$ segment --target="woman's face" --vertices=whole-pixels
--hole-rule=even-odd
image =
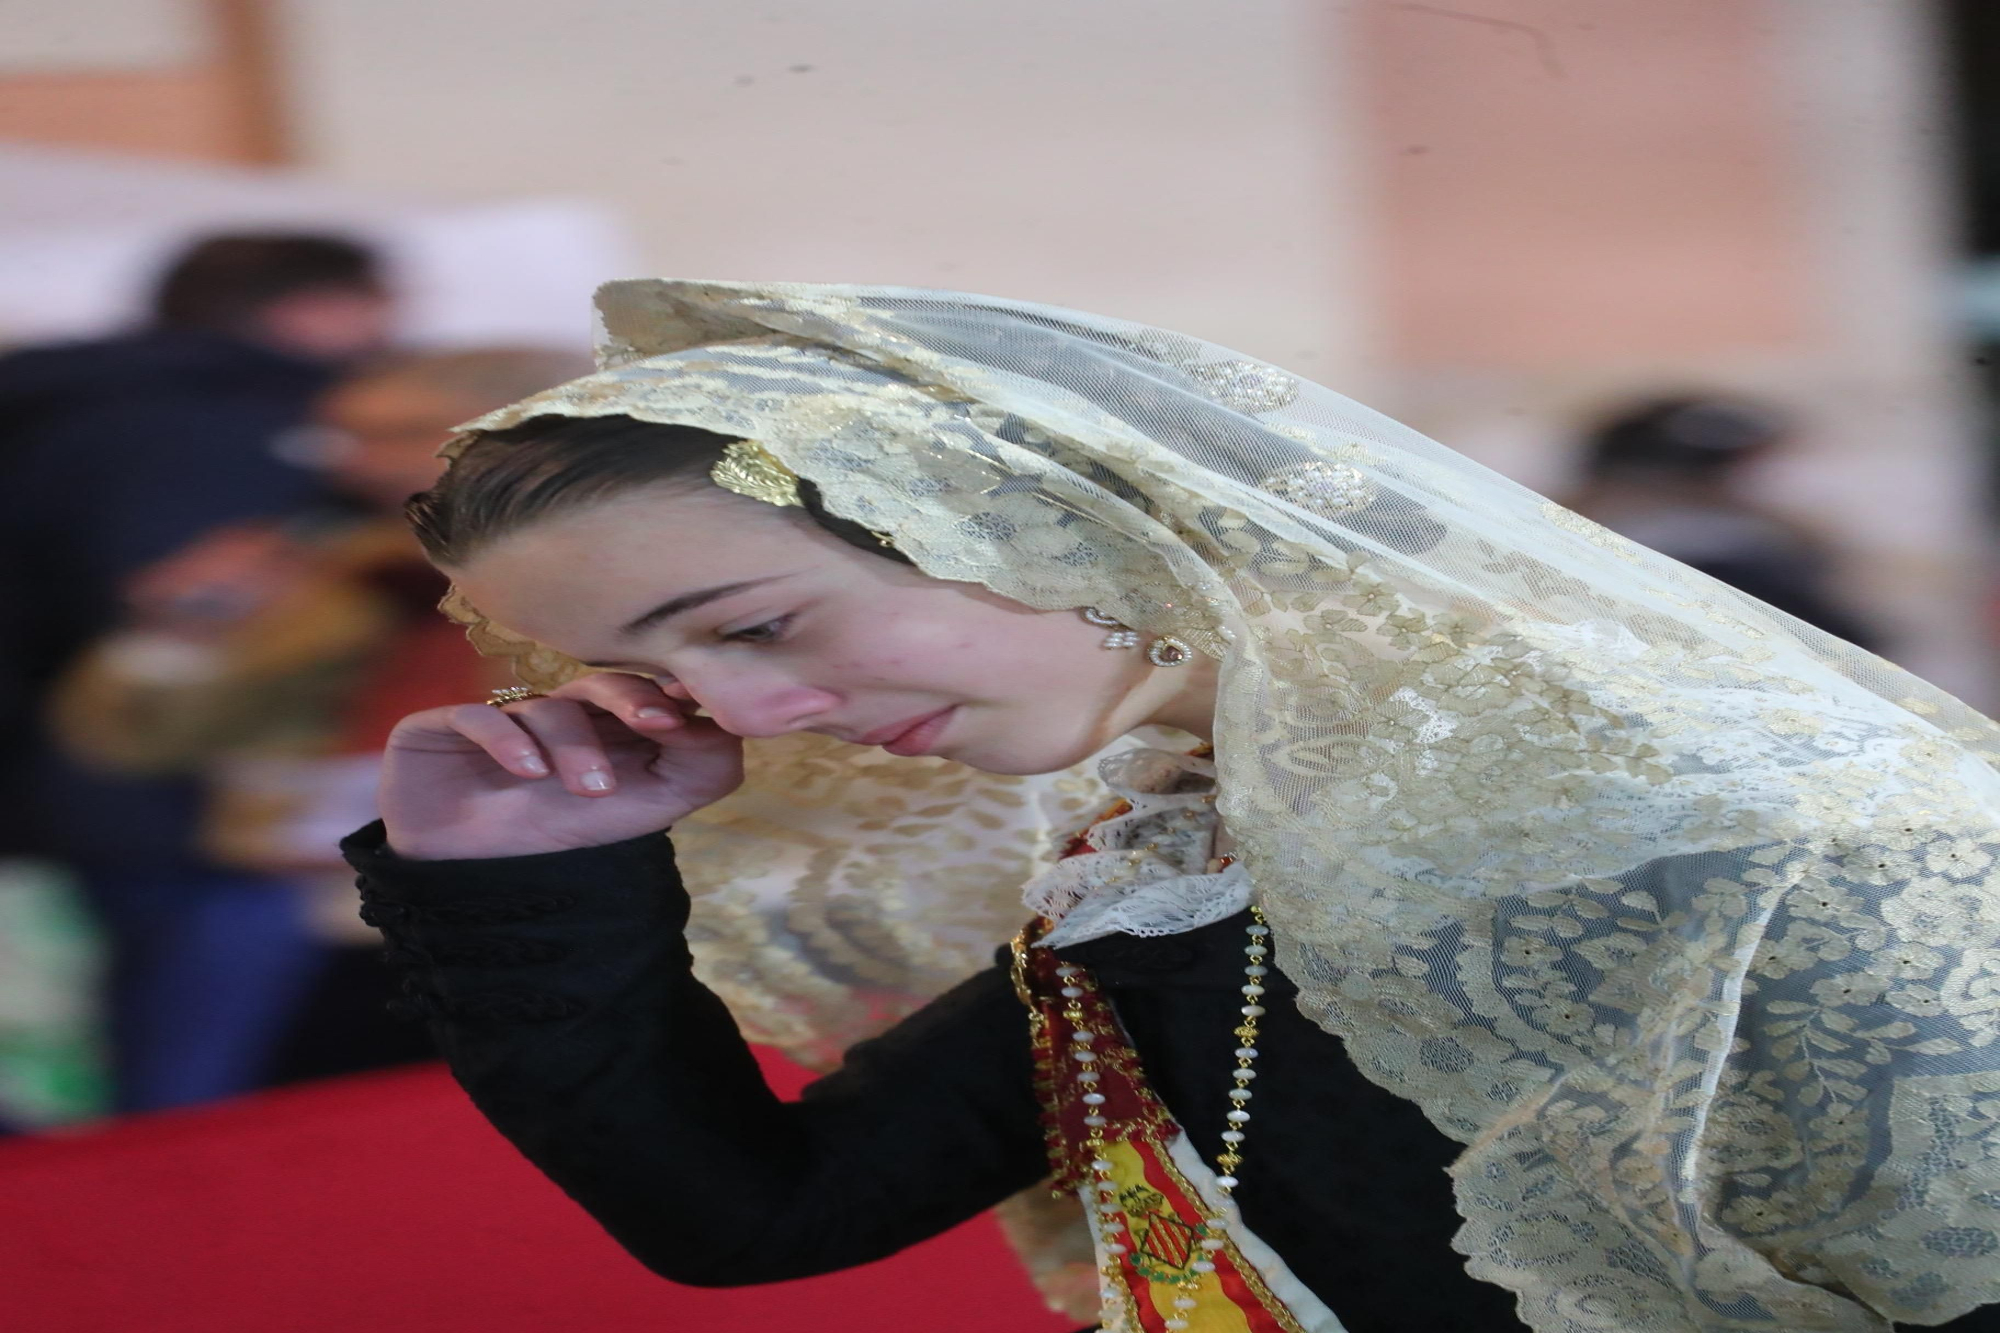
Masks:
[[[1048,773],[1078,763],[1132,728],[1154,722],[1206,735],[1213,709],[1214,667],[1205,657],[1178,669],[1155,669],[1140,650],[1106,650],[1103,631],[1071,610],[1039,612],[973,585],[941,581],[841,542],[798,513],[715,491],[656,486],[533,524],[490,545],[451,573],[471,602],[495,621],[586,663],[653,676],[733,733],[750,739],[806,730],[903,754],[937,755],[996,773]]]

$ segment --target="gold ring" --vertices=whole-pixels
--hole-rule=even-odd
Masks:
[[[486,703],[497,708],[531,699],[546,697],[544,693],[524,685],[516,685],[492,690]]]

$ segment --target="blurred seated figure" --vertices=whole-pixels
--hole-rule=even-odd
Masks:
[[[117,615],[123,584],[133,573],[219,525],[288,511],[318,492],[318,478],[283,446],[345,364],[383,345],[392,308],[374,255],[354,242],[311,235],[229,235],[200,240],[171,263],[158,282],[146,328],[101,340],[28,348],[0,358],[0,607],[0,696],[17,733],[38,686]]]
[[[349,363],[385,342],[393,309],[378,259],[365,247],[337,237],[306,234],[232,234],[197,240],[167,266],[157,282],[144,328],[100,340],[30,348],[0,358],[0,854],[45,857],[73,871],[100,924],[114,940],[162,939],[163,920],[214,943],[217,974],[235,978],[241,989],[187,994],[185,1003],[217,1006],[221,1012],[178,1011],[170,978],[152,973],[150,957],[113,949],[118,992],[139,998],[114,1017],[114,1106],[132,1111],[202,1099],[243,1082],[246,1052],[262,1043],[263,1013],[285,1009],[312,952],[298,920],[268,879],[217,866],[193,845],[202,794],[187,778],[117,776],[70,761],[41,724],[46,691],[82,648],[119,618],[125,585],[139,570],[221,525],[290,512],[321,492],[318,475],[286,449],[316,399]],[[158,1035],[168,1030],[232,1030],[242,1038],[208,1042],[203,1063]]]
[[[1828,586],[1829,551],[1815,535],[1744,496],[1740,489],[1745,466],[1779,446],[1789,433],[1789,422],[1765,407],[1713,397],[1664,397],[1621,409],[1598,422],[1585,438],[1582,487],[1563,502],[1578,513],[1847,641],[1872,650],[1879,646],[1876,632],[1840,602]]]
[[[336,497],[284,520],[225,527],[140,572],[128,586],[128,618],[80,657],[55,690],[53,729],[70,752],[94,768],[121,774],[196,778],[203,791],[197,850],[207,861],[261,885],[266,915],[288,914],[303,942],[285,987],[272,978],[250,1012],[253,989],[239,974],[263,968],[256,949],[241,950],[231,910],[211,911],[200,895],[183,896],[111,923],[121,962],[111,1004],[118,1041],[147,1043],[123,1063],[159,1073],[189,1099],[223,1095],[263,1080],[292,1020],[313,1002],[305,986],[317,970],[337,1009],[346,990],[373,984],[375,968],[355,965],[371,939],[357,940],[335,842],[356,817],[371,818],[375,759],[392,723],[412,707],[484,696],[494,671],[434,609],[446,583],[421,557],[399,508],[439,470],[435,450],[456,423],[573,375],[575,360],[554,352],[504,349],[399,357],[362,368],[324,397],[313,442]],[[362,1050],[327,1059],[294,1053],[293,1073],[312,1074],[383,1062]],[[338,886],[339,907],[316,914],[298,887],[316,880]],[[338,920],[352,950],[305,919]],[[381,1016],[373,993],[356,1018],[357,1031]]]

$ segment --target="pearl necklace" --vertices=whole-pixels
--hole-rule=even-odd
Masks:
[[[1239,1182],[1234,1174],[1241,1161],[1240,1146],[1246,1138],[1242,1127],[1251,1117],[1246,1105],[1253,1098],[1249,1084],[1256,1076],[1258,1021],[1266,1012],[1261,1002],[1266,990],[1262,980],[1268,975],[1267,959],[1269,929],[1259,908],[1250,908],[1253,921],[1245,930],[1250,940],[1244,951],[1248,959],[1241,993],[1245,1000],[1239,1011],[1244,1021],[1233,1031],[1241,1043],[1235,1052],[1237,1066],[1233,1076],[1236,1086],[1227,1094],[1233,1106],[1225,1117],[1231,1127],[1220,1135],[1226,1147],[1216,1160],[1223,1173],[1215,1183],[1229,1197]]]
[[[1232,1030],[1239,1043],[1229,1103],[1215,1183],[1226,1203],[1233,1202],[1250,1113],[1246,1105],[1254,1096],[1249,1085],[1256,1078],[1257,1040],[1266,987],[1269,928],[1260,909],[1252,905],[1244,952],[1247,958],[1239,1024]],[[1112,1176],[1114,1165],[1105,1155],[1107,1117],[1101,1112],[1107,1099],[1095,1086],[1101,1081],[1095,1045],[1101,1034],[1088,1030],[1081,1002],[1086,992],[1076,981],[1082,969],[1066,963],[1056,969],[1065,1003],[1064,1017],[1072,1033],[1070,1053],[1082,1091],[1093,1184],[1083,1192],[1082,1204],[1098,1213],[1101,1236],[1108,1227],[1119,1226],[1124,1213],[1116,1201],[1117,1188]],[[1199,1306],[1195,1294],[1204,1278],[1216,1271],[1212,1257],[1194,1261],[1173,1303],[1176,1313],[1163,1321],[1164,1328],[1177,1333],[1190,1327],[1185,1313]],[[1127,1230],[1105,1237],[1102,1248],[1106,1256],[1101,1296],[1108,1307],[1117,1297],[1115,1264],[1129,1251],[1133,1239]],[[1209,1255],[1224,1248],[1227,1217],[1214,1216],[1204,1219],[1208,1233],[1198,1243]]]

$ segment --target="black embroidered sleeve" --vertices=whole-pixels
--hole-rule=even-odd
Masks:
[[[344,849],[360,875],[365,917],[389,938],[389,958],[405,972],[405,1010],[428,1021],[457,1079],[492,1123],[640,1260],[667,1277],[695,1285],[738,1285],[807,1276],[874,1260],[957,1224],[1044,1175],[1024,1014],[1001,970],[983,972],[881,1038],[854,1048],[844,1066],[789,1104],[772,1095],[723,1004],[694,978],[683,932],[689,907],[664,836],[563,853],[473,861],[404,861],[385,848],[379,823],[351,836]]]

